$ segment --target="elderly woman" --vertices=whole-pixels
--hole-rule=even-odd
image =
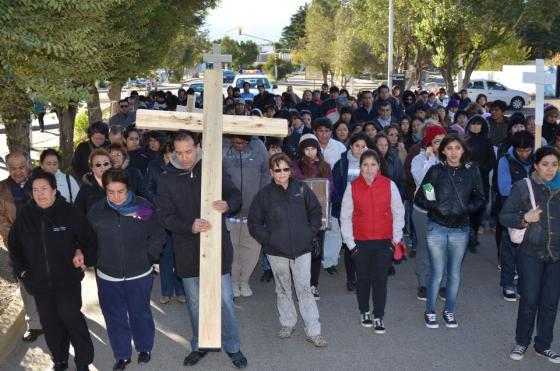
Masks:
[[[97,236],[98,242],[96,269],[99,302],[104,317],[111,346],[116,362],[112,370],[123,370],[130,361],[132,352],[131,343],[132,339],[138,354],[138,363],[149,363],[154,342],[155,328],[150,305],[150,296],[153,280],[152,265],[159,257],[165,241],[164,231],[159,225],[155,217],[155,210],[151,204],[129,191],[129,176],[123,169],[111,169],[103,174],[102,181],[106,196],[95,204],[87,215]]]
[[[129,166],[129,160],[128,153],[125,147],[121,145],[117,144],[111,144],[109,147],[109,152],[111,157],[112,167],[118,169],[122,169],[126,171],[128,175],[129,179],[129,190],[133,192],[134,194],[142,196],[144,193],[144,189],[145,183],[141,172],[136,168]]]
[[[73,176],[64,173],[58,168],[61,160],[60,155],[56,150],[50,148],[43,151],[40,156],[40,170],[51,173],[56,177],[57,189],[65,200],[71,203],[75,200],[80,188]]]
[[[299,303],[300,313],[304,321],[308,341],[318,347],[325,347],[327,343],[321,332],[318,309],[309,285],[311,265],[311,241],[317,234],[321,225],[322,212],[320,203],[311,189],[303,182],[291,177],[290,159],[284,152],[272,156],[269,161],[269,168],[273,181],[258,192],[251,203],[248,218],[248,228],[252,237],[262,244],[271,266],[275,280],[277,297],[277,306],[280,316],[281,329],[277,335],[281,338],[290,338],[297,322],[297,314],[292,297],[292,279],[294,284]]]
[[[105,196],[102,186],[102,175],[111,168],[111,158],[109,153],[104,149],[99,148],[93,150],[90,155],[89,164],[91,171],[90,173],[85,174],[82,180],[82,186],[79,191],[74,202],[76,206],[85,216],[94,204]]]
[[[39,171],[32,176],[31,183],[33,201],[21,210],[11,229],[8,240],[9,254],[16,274],[29,292],[33,293],[38,310],[46,341],[54,362],[53,370],[64,370],[68,368],[69,348],[71,343],[74,349],[77,370],[88,370],[88,365],[93,362],[94,350],[85,319],[81,311],[81,281],[84,276],[82,268],[93,263],[95,252],[95,236],[85,216],[58,194],[55,176],[50,173]]]
[[[518,310],[516,330],[516,344],[509,355],[512,360],[521,360],[531,342],[536,320],[537,326],[534,347],[536,353],[546,358],[553,363],[560,363],[560,355],[551,349],[554,326],[560,294],[560,240],[556,231],[556,221],[560,216],[560,179],[559,168],[560,154],[556,149],[549,147],[542,147],[535,153],[533,165],[534,171],[530,177],[517,181],[513,186],[510,194],[500,214],[500,223],[509,228],[527,228],[517,251],[517,267],[519,278],[520,303]]]

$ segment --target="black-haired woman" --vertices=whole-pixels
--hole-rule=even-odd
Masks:
[[[148,154],[147,154],[145,150],[141,148],[140,143],[140,132],[134,125],[125,129],[124,136],[129,158],[129,165],[139,170],[145,176],[150,158]]]
[[[536,321],[536,336],[534,340],[535,351],[553,363],[560,363],[560,354],[550,349],[553,338],[554,327],[560,295],[560,240],[555,222],[560,218],[560,178],[559,169],[560,153],[552,147],[542,147],[535,153],[533,166],[535,170],[530,177],[519,181],[513,185],[510,195],[500,213],[500,223],[509,228],[526,229],[517,253],[517,268],[519,276],[519,290],[521,296],[518,311],[516,329],[516,344],[509,355],[512,360],[521,360],[531,342]],[[534,198],[534,207],[531,199]]]
[[[57,189],[65,200],[71,203],[75,200],[80,188],[77,182],[73,176],[62,172],[59,167],[61,160],[60,154],[55,150],[50,148],[43,151],[40,156],[40,169],[44,171],[52,174],[55,176],[57,184]]]
[[[10,257],[15,273],[29,292],[33,293],[38,310],[46,341],[54,362],[53,370],[64,370],[68,368],[69,348],[71,343],[75,353],[74,359],[78,370],[88,370],[88,365],[93,362],[94,350],[85,319],[82,313],[81,282],[84,276],[85,266],[93,264],[95,256],[95,235],[84,215],[57,193],[56,179],[53,174],[37,170],[31,179],[33,201],[21,210],[11,229],[7,243]]]
[[[81,183],[84,175],[90,171],[89,160],[91,152],[95,149],[100,148],[105,148],[108,144],[108,126],[102,122],[96,122],[91,124],[87,130],[88,134],[88,140],[79,144],[74,152],[72,160],[72,165],[73,175],[76,177],[77,181]]]
[[[112,370],[123,370],[130,361],[132,352],[131,343],[132,339],[138,354],[138,363],[149,363],[154,342],[155,328],[150,305],[150,295],[153,281],[152,264],[159,259],[165,240],[165,235],[155,216],[155,210],[151,204],[129,191],[129,177],[123,169],[110,169],[103,174],[102,179],[106,197],[95,204],[88,213],[88,218],[92,225],[98,239],[97,258],[95,262],[99,301],[106,324],[111,346],[116,362]]]
[[[129,166],[130,161],[128,153],[126,148],[118,144],[111,144],[109,147],[109,152],[111,157],[112,167],[118,169],[122,169],[126,171],[128,175],[129,179],[129,190],[133,192],[136,195],[143,196],[145,183],[141,171],[133,167]]]

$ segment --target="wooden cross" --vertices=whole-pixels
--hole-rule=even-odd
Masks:
[[[536,95],[535,104],[535,149],[541,148],[542,130],[544,111],[544,86],[550,84],[555,84],[556,81],[554,76],[545,72],[544,67],[544,59],[536,59],[536,72],[523,72],[523,83],[530,83],[535,84],[535,97]]]
[[[204,78],[204,104],[203,113],[144,110],[137,110],[136,126],[143,129],[176,131],[182,129],[203,133],[203,149],[201,191],[201,218],[208,220],[213,228],[209,232],[201,233],[200,240],[199,320],[199,347],[205,349],[221,349],[221,269],[222,215],[211,207],[213,201],[222,199],[222,182],[217,180],[222,178],[222,137],[224,133],[235,134],[285,137],[288,133],[288,122],[283,119],[270,119],[253,116],[239,116],[223,115],[223,98],[222,91],[223,79],[222,62],[231,60],[231,56],[221,56],[218,49],[214,48],[214,54],[204,56],[205,62],[212,62],[215,69],[206,70]]]

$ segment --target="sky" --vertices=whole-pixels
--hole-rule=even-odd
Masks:
[[[220,39],[226,35],[238,41],[245,40],[253,40],[258,44],[267,42],[261,40],[244,37],[239,35],[238,30],[233,28],[241,26],[244,34],[248,34],[277,42],[278,41],[285,26],[289,25],[290,18],[297,10],[302,5],[311,0],[222,0],[216,9],[210,10],[209,15],[207,18],[205,28],[209,30],[210,40]]]

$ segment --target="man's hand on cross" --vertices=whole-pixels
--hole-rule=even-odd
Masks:
[[[229,209],[229,207],[226,201],[220,200],[212,202],[212,206],[214,209],[222,214],[226,213]]]
[[[195,219],[191,229],[194,234],[204,232],[208,232],[211,228],[210,222],[204,219]],[[221,214],[226,213],[229,209],[227,202],[222,200],[212,202],[212,207]]]

